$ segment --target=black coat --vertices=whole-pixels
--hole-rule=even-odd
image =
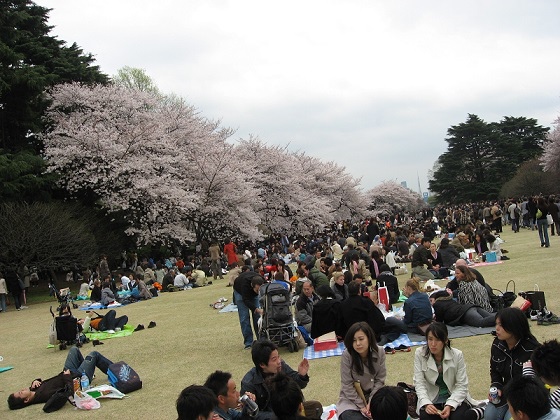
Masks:
[[[341,302],[334,299],[321,299],[320,301],[314,304],[313,309],[311,331],[311,337],[315,338],[333,331],[335,331],[336,335],[342,337],[342,325]]]
[[[341,303],[342,325],[342,337],[344,337],[350,326],[357,322],[367,322],[371,327],[375,333],[378,340],[383,332],[385,324],[385,319],[382,313],[375,305],[372,300],[358,295],[354,296],[351,296],[343,302]]]
[[[450,296],[448,297],[438,298],[433,305],[436,320],[451,326],[457,326],[462,324],[462,318],[468,310],[475,305],[469,304],[461,304],[454,300]]]

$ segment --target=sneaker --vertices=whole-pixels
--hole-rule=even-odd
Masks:
[[[530,313],[530,317],[531,321],[537,321],[538,318],[540,314],[540,311],[536,310],[531,310]]]
[[[411,350],[411,348],[405,345],[402,345],[398,346],[395,350],[403,352],[410,352]]]
[[[28,306],[22,306],[24,305],[20,306],[20,309],[28,309]]]
[[[110,334],[114,334],[115,332],[115,330],[106,330],[106,333]]]
[[[157,325],[155,321],[150,321],[149,326],[148,324],[148,328],[153,328],[157,326],[155,325]]]
[[[117,327],[116,329],[115,327],[115,332],[120,332],[121,330],[121,328]]]
[[[394,354],[396,353],[395,349],[389,346],[386,346],[384,349],[386,354]]]

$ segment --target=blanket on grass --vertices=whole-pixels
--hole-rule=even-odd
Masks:
[[[125,337],[130,335],[134,332],[134,328],[132,325],[126,324],[122,330],[118,332],[111,334],[104,331],[91,332],[85,333],[86,337],[92,340],[103,340],[113,338]]]
[[[237,307],[234,303],[230,303],[219,311],[219,313],[236,312],[238,311]]]
[[[112,309],[117,307],[124,306],[120,303],[116,302],[111,304],[107,306],[103,306],[102,304],[97,302],[93,303],[90,302],[83,305],[79,307],[79,310],[88,311],[88,310],[105,309]]]
[[[449,338],[458,338],[476,335],[489,334],[494,330],[494,327],[481,328],[466,326],[448,326]],[[417,334],[410,333],[408,334],[401,334],[397,339],[390,343],[387,343],[384,347],[396,348],[402,345],[409,347],[425,345],[426,343],[424,336]],[[323,351],[315,351],[313,346],[306,347],[303,353],[303,357],[309,360],[334,356],[340,356],[345,349],[344,342],[339,342],[337,348]]]
[[[447,326],[449,335],[447,336],[450,338],[459,338],[477,335],[489,334],[496,328],[492,327],[488,327],[482,328],[463,325],[464,326]],[[417,334],[409,333],[408,335],[411,340],[424,340],[424,336]]]
[[[489,266],[501,264],[505,261],[499,260],[501,261],[493,262],[483,262],[475,263],[468,266],[471,267],[475,268],[478,267]]]

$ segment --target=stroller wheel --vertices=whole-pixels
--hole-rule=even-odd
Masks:
[[[288,344],[288,348],[291,353],[295,352],[297,350],[294,347],[294,343],[293,341],[289,341]]]

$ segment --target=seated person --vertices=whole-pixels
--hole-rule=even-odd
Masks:
[[[313,308],[314,304],[320,300],[319,296],[315,292],[311,281],[304,279],[302,287],[302,292],[298,298],[295,305],[296,308],[295,319],[299,326],[303,326],[307,332],[311,332]]]
[[[236,384],[232,377],[231,373],[218,370],[209,375],[204,385],[206,387],[213,391],[217,398],[217,404],[214,408],[214,414],[219,416],[224,420],[241,420],[244,413],[240,410],[236,409],[240,406],[239,402],[240,394],[236,387]],[[249,392],[245,393],[255,402],[255,396]],[[242,403],[241,407],[244,408],[246,404]]]
[[[424,331],[433,319],[432,307],[430,303],[429,298],[426,294],[419,291],[419,279],[414,277],[407,281],[404,291],[405,296],[407,296],[407,300],[404,303],[404,311],[405,315],[403,320],[409,332],[424,335]]]
[[[459,252],[454,246],[450,245],[448,238],[443,238],[440,243],[439,250],[439,255],[441,256],[442,266],[448,268],[453,266],[456,262],[456,261],[460,259],[460,255]]]
[[[79,296],[87,299],[89,291],[89,284],[86,282],[85,282],[80,285],[80,289],[78,295]]]
[[[192,288],[192,284],[190,284],[188,277],[190,277],[192,270],[193,269],[184,268],[175,276],[173,284],[174,289],[179,290],[184,290]]]
[[[487,311],[473,304],[462,304],[454,300],[447,290],[440,290],[431,294],[429,298],[434,310],[436,321],[441,322],[451,326],[466,325],[476,327],[493,327],[495,324],[495,314]]]
[[[403,389],[399,387],[388,386],[384,386],[377,391],[372,397],[370,401],[370,413],[372,420],[381,420],[385,419],[398,420],[406,420],[408,417],[408,399]]]
[[[198,269],[194,269],[191,273],[189,280],[190,283],[193,284],[193,287],[200,287],[205,286],[208,284],[212,284],[212,281],[208,281],[207,278],[205,271]]]
[[[108,369],[112,362],[96,351],[91,352],[84,358],[77,347],[72,347],[69,351],[64,365],[63,372],[49,379],[44,380],[38,379],[32,381],[31,386],[11,394],[8,398],[8,405],[11,410],[20,409],[32,404],[46,403],[53,394],[66,385],[73,389],[73,378],[81,377],[84,372],[91,382],[94,376],[94,372],[96,367],[106,374]]]
[[[490,302],[490,298],[485,287],[480,284],[475,278],[473,274],[468,267],[462,266],[456,267],[455,276],[459,284],[457,296],[459,303],[476,305],[482,308],[488,312],[494,312]]]
[[[448,330],[444,323],[434,322],[426,330],[425,337],[427,344],[416,349],[414,359],[414,383],[418,398],[417,407],[417,412],[420,416],[420,420],[437,419],[463,419],[470,406],[469,402],[468,381],[463,353],[459,350],[451,347],[448,337]]]
[[[357,282],[360,286],[360,294],[363,295],[364,295],[365,292],[368,292],[368,287],[365,283],[365,281],[364,277],[359,274],[357,274],[352,277],[352,279],[346,284],[349,284],[352,280]],[[346,283],[346,278],[345,281]]]
[[[387,264],[383,264],[379,267],[380,273],[376,281],[376,287],[387,287],[389,298],[389,302],[391,306],[399,301],[400,295],[400,291],[397,278],[392,272]]]
[[[327,285],[322,285],[317,289],[317,293],[321,299],[320,301],[314,304],[313,309],[311,331],[310,335],[313,339],[328,333],[334,331],[338,337],[342,337],[342,318],[340,306],[341,302],[337,300],[331,288]]]
[[[509,408],[509,412],[514,420],[555,420],[560,419],[560,411],[551,407],[549,399],[548,392],[543,383],[534,378],[525,376],[519,376],[511,379],[505,386],[504,391],[507,396],[507,400]]]
[[[531,355],[531,360],[523,365],[523,375],[531,376],[538,375],[544,382],[550,386],[554,386],[558,387],[560,384],[560,343],[555,339],[544,343],[533,351]],[[552,408],[560,410],[560,388],[558,388],[550,394],[550,401]]]
[[[79,320],[83,325],[84,332],[88,332],[90,328],[97,331],[104,331],[111,334],[122,330],[128,321],[128,317],[124,315],[117,318],[115,310],[110,310],[104,315],[100,315],[94,312],[86,311],[86,316],[85,320]]]
[[[135,276],[135,281],[134,286],[133,288],[137,289],[137,298],[147,300],[152,298],[153,297],[151,293],[148,289],[145,282],[144,281],[144,276],[145,275],[136,273]]]
[[[90,301],[93,302],[100,302],[102,298],[102,293],[101,282],[99,279],[95,279],[93,283],[93,287],[91,290]]]
[[[495,252],[497,261],[510,259],[509,258],[509,257],[504,256],[501,249],[500,242],[496,237],[489,232],[488,232],[484,235],[484,239],[486,240],[489,253],[490,252]]]
[[[182,390],[176,402],[176,407],[178,415],[178,420],[213,420],[214,416],[214,408],[217,404],[217,399],[215,394],[210,389],[203,386],[196,385],[192,385]]]
[[[335,299],[342,302],[348,297],[348,288],[344,280],[344,274],[341,272],[336,272],[333,277],[334,283],[332,287],[332,290],[335,296]]]
[[[412,266],[412,274],[420,280],[426,281],[434,278],[434,275],[428,269],[432,269],[432,265],[430,261],[430,256],[429,247],[432,241],[428,238],[422,238],[421,243],[414,251],[412,255],[411,268]]]
[[[107,306],[117,301],[116,297],[111,288],[111,283],[107,280],[103,282],[103,286],[101,292],[101,299],[100,303],[104,306]]]
[[[304,398],[300,386],[292,378],[281,372],[267,379],[267,385],[271,392],[271,397],[270,404],[275,416],[276,420],[290,420],[305,419],[303,402]]]
[[[486,283],[484,278],[482,274],[477,270],[471,267],[468,267],[467,262],[463,259],[459,259],[455,264],[456,268],[460,266],[467,267],[475,277],[478,282],[485,287],[488,293],[489,297],[493,295],[492,287]],[[452,277],[454,278],[447,283],[446,288],[452,290],[454,298],[457,298],[459,285],[456,277]]]
[[[309,369],[309,364],[308,360],[304,358],[298,365],[297,371],[295,371],[281,359],[278,353],[278,348],[275,344],[268,340],[260,340],[254,342],[251,348],[251,353],[254,366],[243,378],[241,384],[241,394],[249,392],[255,395],[257,403],[261,412],[271,412],[272,408],[270,404],[271,400],[271,392],[265,381],[268,378],[281,372],[294,380],[301,389],[305,388],[309,381],[308,371]]]

